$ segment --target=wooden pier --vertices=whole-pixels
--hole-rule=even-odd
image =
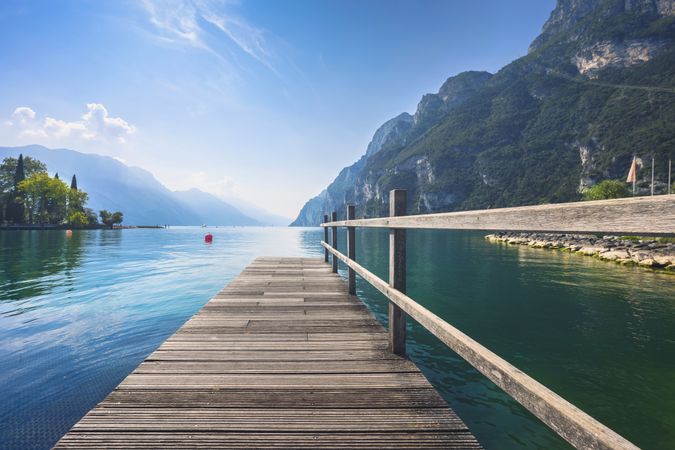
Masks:
[[[390,217],[357,219],[354,205],[348,205],[346,220],[338,220],[336,212],[324,216],[324,260],[300,258],[259,258],[206,305],[65,435],[55,448],[167,448],[390,448],[481,448],[478,442],[411,361],[406,359],[406,320],[413,319],[577,449],[635,450],[639,448],[430,311],[406,294],[406,232],[407,228],[539,231],[675,236],[675,195],[408,216],[404,189],[389,192]],[[355,232],[357,227],[389,228],[389,281],[383,280],[356,262]],[[389,299],[388,332],[384,329],[355,295],[356,274]],[[347,227],[347,255],[338,251],[338,227]],[[337,276],[339,261],[347,267],[347,284]]]
[[[357,297],[349,294],[347,285],[323,260],[299,258],[258,258],[155,351],[106,398],[73,427],[55,446],[59,449],[104,448],[108,449],[165,448],[357,448],[362,449],[481,448],[476,440],[412,362],[391,352],[387,333]]]

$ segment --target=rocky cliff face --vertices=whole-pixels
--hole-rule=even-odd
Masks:
[[[633,39],[635,40],[615,41],[603,41],[581,49],[572,59],[572,61],[580,73],[592,79],[598,78],[600,72],[604,69],[611,67],[629,67],[638,64],[644,63],[651,60],[667,47],[667,41],[651,39]]]
[[[473,71],[460,74],[447,80],[441,87],[438,93],[425,95],[421,100],[414,115],[405,112],[386,122],[375,132],[371,141],[367,147],[365,155],[353,165],[343,169],[333,182],[317,196],[309,200],[303,207],[298,216],[291,226],[313,226],[321,222],[324,214],[343,209],[345,204],[360,199],[381,200],[382,196],[376,186],[355,182],[365,175],[362,171],[368,161],[384,149],[390,150],[404,147],[437,123],[447,113],[464,102],[489,80],[491,73]]]
[[[386,216],[389,189],[400,188],[409,190],[409,212],[416,213],[495,207],[578,200],[583,190],[605,178],[625,178],[630,159],[637,153],[640,178],[649,178],[650,166],[641,162],[656,157],[656,180],[666,179],[667,158],[675,159],[675,44],[675,0],[560,0],[527,55],[506,66],[494,75],[483,72],[467,72],[447,80],[436,94],[424,95],[413,115],[403,114],[383,125],[376,133],[363,158],[341,173],[327,189],[305,205],[294,225],[317,225],[323,213],[335,210],[343,218],[346,204],[357,204],[357,216]]]
[[[543,27],[541,35],[534,40],[529,49],[530,53],[539,49],[557,38],[561,37],[573,41],[586,37],[592,38],[596,34],[594,28],[603,23],[610,25],[615,21],[631,16],[669,17],[675,15],[675,0],[558,0],[557,4],[550,17]],[[622,29],[624,33],[632,30]]]

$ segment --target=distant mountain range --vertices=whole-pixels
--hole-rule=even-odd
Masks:
[[[182,225],[233,225],[244,226],[267,225],[287,225],[288,221],[240,201],[239,208],[211,194],[195,189],[173,192],[157,181],[151,173],[141,168],[128,166],[113,158],[106,156],[84,153],[66,149],[51,149],[37,145],[19,147],[0,147],[0,160],[6,157],[30,156],[45,163],[51,175],[57,172],[62,180],[68,181],[76,173],[79,188],[90,194],[87,206],[97,211],[103,209],[124,212],[124,225],[154,225],[159,224]]]
[[[375,133],[362,159],[341,171],[331,185],[305,204],[292,226],[318,225],[322,215],[335,210],[343,218],[347,204],[356,204],[357,217],[387,215],[388,191],[395,188],[407,189],[410,214],[579,200],[583,190],[603,179],[625,177],[632,155],[637,155],[638,176],[645,181],[651,174],[651,158],[655,157],[657,189],[664,190],[669,159],[675,159],[675,0],[559,0],[540,36],[535,39],[527,54],[494,73],[468,71],[448,79],[437,93],[423,96],[414,115],[403,113],[383,124]]]

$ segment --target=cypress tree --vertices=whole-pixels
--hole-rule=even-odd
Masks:
[[[59,172],[55,173],[55,177],[53,177],[57,180],[59,180],[59,176],[58,173]]]
[[[17,163],[14,180],[14,189],[16,190],[18,186],[19,183],[25,179],[24,160],[23,156],[24,155],[20,154]]]
[[[6,211],[6,216],[8,220],[14,223],[24,223],[25,208],[23,202],[17,202],[17,197],[20,196],[20,192],[18,188],[19,183],[25,179],[24,159],[21,153],[17,161],[17,165],[14,177],[14,185],[9,198]]]
[[[78,189],[77,185],[77,181],[75,173],[72,177],[71,184],[71,189],[76,190]]]

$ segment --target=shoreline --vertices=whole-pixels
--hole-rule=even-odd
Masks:
[[[79,230],[109,230],[132,229],[164,229],[168,226],[154,225],[141,225],[137,226],[133,225],[116,226],[112,227],[100,224],[96,225],[89,225],[78,229],[68,225],[35,224],[23,224],[21,225],[6,225],[4,226],[0,225],[0,231],[45,231],[66,230],[70,230],[74,231]]]
[[[490,242],[514,245],[526,245],[532,248],[539,248],[556,249],[594,257],[607,261],[612,261],[624,265],[635,265],[654,269],[670,271],[675,273],[675,241],[658,238],[619,236],[605,236],[599,237],[592,235],[540,233],[515,232],[500,232],[486,235],[485,239]]]

